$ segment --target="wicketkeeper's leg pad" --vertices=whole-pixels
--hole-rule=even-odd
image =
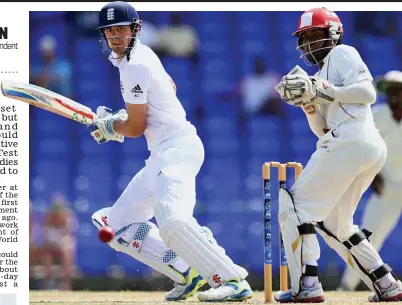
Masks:
[[[287,189],[282,188],[279,192],[279,222],[286,255],[288,262],[288,266],[291,282],[292,295],[296,297],[299,292],[301,287],[301,280],[302,276],[318,276],[318,267],[314,265],[308,265],[303,262],[316,261],[319,257],[320,250],[318,242],[316,238],[316,234],[314,225],[310,223],[301,223],[295,209],[292,197]]]
[[[342,242],[331,232],[325,228],[322,222],[321,222],[316,225],[316,230],[323,238],[328,245],[335,250],[342,259],[352,268],[356,271],[364,283],[368,286],[370,290],[380,296],[380,291],[378,286],[376,283],[384,276],[388,273],[390,273],[396,278],[392,272],[392,268],[388,265],[384,263],[376,250],[368,239],[371,234],[369,230],[364,229],[354,234],[348,239],[346,241]]]

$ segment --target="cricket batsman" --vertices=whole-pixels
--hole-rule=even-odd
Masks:
[[[366,205],[362,220],[362,226],[372,232],[370,240],[374,247],[379,251],[390,233],[396,226],[400,217],[402,209],[402,162],[401,158],[402,154],[402,130],[401,126],[402,112],[402,71],[390,71],[375,81],[377,91],[381,93],[385,93],[387,98],[387,103],[373,108],[374,121],[387,146],[388,153],[386,163],[380,172],[375,177],[371,185],[373,192]],[[347,267],[342,278],[339,290],[354,291],[360,282],[360,278],[352,268]]]
[[[402,284],[394,275],[391,267],[382,260],[375,248],[368,238],[371,233],[366,229],[360,229],[353,224],[353,216],[360,198],[383,167],[387,156],[386,145],[374,123],[371,106],[377,100],[371,74],[355,48],[342,43],[343,29],[340,19],[334,12],[324,8],[314,8],[303,13],[299,19],[297,31],[292,34],[297,38],[297,49],[307,64],[317,66],[318,72],[313,76],[309,76],[303,69],[294,69],[293,73],[284,76],[276,88],[284,101],[294,106],[301,107],[306,115],[309,125],[318,138],[316,149],[299,178],[290,190],[281,189],[279,195],[279,213],[278,217],[287,257],[291,281],[291,289],[287,291],[278,291],[275,295],[275,300],[280,303],[299,302],[321,302],[325,300],[322,286],[318,278],[318,260],[321,255],[316,233],[320,234],[328,245],[332,248],[349,264],[372,291],[369,301],[402,301]]]
[[[175,282],[174,289],[165,295],[166,300],[171,301],[185,300],[196,293],[207,282],[212,288],[198,294],[199,301],[241,301],[252,297],[253,293],[245,278],[248,274],[245,269],[237,265],[225,254],[225,250],[217,244],[208,228],[200,226],[192,214],[196,200],[195,180],[204,160],[204,148],[195,128],[186,118],[186,114],[176,95],[176,86],[153,51],[140,42],[141,21],[136,10],[126,2],[117,1],[104,5],[99,14],[99,28],[102,48],[114,66],[119,69],[121,91],[126,107],[112,114],[106,107],[99,107],[97,113],[99,117],[96,121],[91,134],[98,143],[113,141],[123,142],[125,138],[137,138],[145,135],[150,156],[145,162],[145,166],[136,174],[113,206],[95,212],[92,217],[93,223],[100,229],[104,226],[108,226],[114,230],[114,238],[108,243],[113,249],[127,254],[167,276]],[[157,225],[149,221],[155,216]]]

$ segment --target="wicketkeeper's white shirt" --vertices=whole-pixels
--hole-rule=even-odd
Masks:
[[[134,104],[148,104],[147,127],[144,133],[150,151],[161,150],[161,145],[166,146],[170,140],[176,139],[189,133],[196,133],[195,127],[186,119],[186,113],[176,95],[175,86],[174,82],[164,68],[160,60],[152,49],[137,40],[135,46],[131,52],[129,62],[126,55],[120,62],[115,59],[109,59],[113,64],[119,68],[121,89],[122,95],[125,103]],[[117,57],[114,53],[111,57]]]
[[[316,75],[327,80],[332,84],[336,86],[345,86],[365,80],[373,81],[373,78],[367,66],[363,61],[358,52],[355,48],[347,45],[339,45],[332,49],[331,51],[324,60],[324,64],[322,68]],[[356,118],[359,117],[367,117],[372,120],[371,108],[369,104],[362,105],[358,104],[345,104],[336,102],[334,103],[317,105],[318,111],[324,116],[327,127],[330,129],[335,127],[352,116]]]

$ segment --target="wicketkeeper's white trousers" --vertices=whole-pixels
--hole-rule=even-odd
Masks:
[[[299,178],[294,184],[290,191],[292,195],[296,210],[300,223],[323,222],[325,228],[333,234],[342,242],[360,230],[354,225],[353,218],[357,205],[362,195],[367,189],[376,175],[382,168],[386,159],[387,150],[384,142],[377,131],[364,121],[356,120],[350,120],[325,134],[317,143],[317,148]],[[316,262],[320,255],[320,249],[317,238],[305,238],[305,249],[302,261]]]
[[[385,241],[397,224],[402,211],[402,184],[395,184],[385,180],[384,183],[384,189],[382,195],[372,194],[366,205],[362,219],[361,228],[365,228],[373,233],[370,237],[370,241],[377,250],[380,251]],[[345,288],[351,290],[355,290],[360,282],[360,278],[352,268],[348,267],[347,266],[341,280],[341,285]]]

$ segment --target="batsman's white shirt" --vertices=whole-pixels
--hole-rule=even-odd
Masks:
[[[125,103],[136,104],[148,103],[147,127],[144,133],[151,155],[145,162],[145,167],[135,175],[123,193],[110,210],[109,225],[117,230],[130,223],[147,221],[154,216],[154,207],[157,202],[166,201],[172,201],[177,210],[192,216],[195,200],[195,180],[204,160],[204,148],[195,128],[186,118],[186,113],[176,95],[174,82],[166,71],[156,54],[148,47],[142,44],[138,40],[130,54],[130,61],[125,56],[120,62],[111,58],[112,63],[119,68],[122,95]],[[163,173],[165,178],[163,183],[157,183],[157,179]]]
[[[195,133],[195,128],[186,118],[186,113],[176,95],[174,82],[164,68],[161,62],[157,56],[148,46],[144,45],[138,40],[130,55],[130,61],[125,57],[120,61],[111,58],[112,63],[119,68],[121,89],[122,95],[125,103],[134,104],[148,104],[147,127],[144,133],[150,151],[154,150],[164,142],[172,140],[176,136],[181,136],[186,133]]]

